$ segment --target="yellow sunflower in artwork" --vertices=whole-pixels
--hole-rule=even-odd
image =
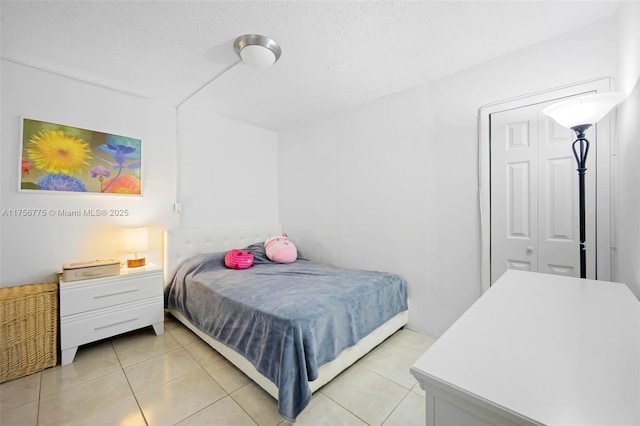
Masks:
[[[30,146],[26,149],[27,157],[33,162],[36,167],[51,173],[58,173],[71,175],[82,170],[83,167],[87,166],[92,158],[90,154],[91,150],[89,144],[84,140],[68,134],[61,130],[47,130],[35,135],[29,140]]]

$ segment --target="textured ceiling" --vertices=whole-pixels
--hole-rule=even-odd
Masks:
[[[266,70],[254,69],[241,63],[230,69],[186,102],[182,107],[200,109],[274,130],[336,112],[425,82],[604,19],[616,13],[617,1],[353,1],[280,1],[258,2],[228,1],[1,1],[0,55],[4,58],[177,106],[209,80],[237,61],[232,42],[239,35],[250,33],[261,34],[275,39],[282,47],[282,56],[274,66]]]

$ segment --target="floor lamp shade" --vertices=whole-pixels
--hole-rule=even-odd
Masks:
[[[625,99],[625,94],[620,92],[609,92],[607,93],[592,94],[573,98],[553,104],[543,109],[543,113],[551,118],[564,127],[572,129],[577,126],[588,125],[593,125],[605,116],[619,103]]]
[[[148,231],[146,227],[140,227],[136,228],[129,228],[125,229],[125,252],[134,254],[134,259],[127,259],[127,267],[135,267],[144,266],[146,262],[145,258],[139,258],[138,253],[144,252],[148,251]]]

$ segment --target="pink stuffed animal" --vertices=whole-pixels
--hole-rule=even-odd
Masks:
[[[249,251],[242,251],[237,249],[233,249],[226,253],[224,261],[227,267],[231,269],[245,269],[253,266],[254,262],[253,254]]]
[[[273,262],[282,263],[289,263],[294,262],[297,258],[297,250],[294,244],[286,238],[288,234],[284,233],[280,236],[272,237],[266,240],[264,244],[267,257]]]

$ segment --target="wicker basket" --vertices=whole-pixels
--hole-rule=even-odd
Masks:
[[[57,359],[58,283],[42,283],[10,287],[0,287],[0,383],[37,372],[56,365]]]

